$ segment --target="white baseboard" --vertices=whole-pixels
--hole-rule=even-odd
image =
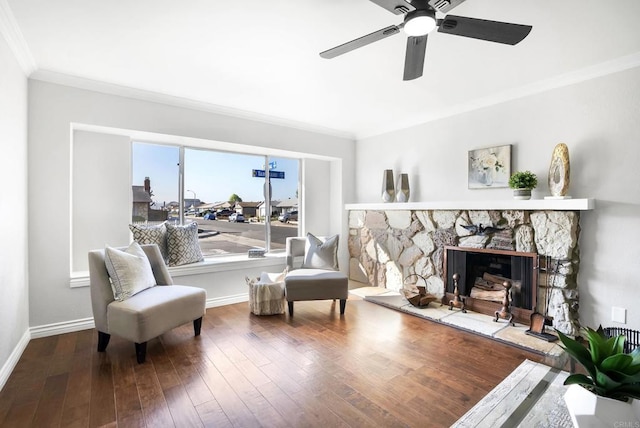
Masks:
[[[4,387],[11,374],[13,370],[17,364],[22,354],[26,348],[29,342],[31,337],[29,328],[27,329],[17,344],[6,362],[0,370],[0,391]]]
[[[33,327],[30,328],[31,336],[32,339],[68,333],[94,328],[94,322],[92,317],[56,323]]]
[[[247,302],[249,299],[248,293],[238,294],[234,295],[219,297],[207,299],[206,304],[206,308],[210,308],[244,302]]]

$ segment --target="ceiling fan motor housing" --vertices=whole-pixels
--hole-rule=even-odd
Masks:
[[[434,29],[435,29],[436,25],[435,11],[429,7],[424,9],[417,9],[406,14],[404,21],[404,31],[410,36],[422,36],[427,34]]]

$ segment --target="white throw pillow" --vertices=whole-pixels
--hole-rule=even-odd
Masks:
[[[154,244],[158,245],[162,256],[166,263],[168,262],[167,245],[167,229],[164,222],[158,225],[138,224],[130,224],[129,227],[133,235],[133,239],[140,244]]]
[[[105,264],[111,280],[112,291],[116,300],[122,301],[146,289],[153,287],[156,283],[150,263],[144,251],[137,242],[132,242],[127,249],[123,251],[107,246],[105,249]]]
[[[322,240],[318,238],[310,233],[308,233],[305,245],[305,253],[302,268],[338,270],[338,259],[337,255],[338,251],[338,243],[339,235],[335,235],[326,239]]]
[[[204,260],[198,240],[198,225],[195,221],[187,225],[181,226],[173,225],[169,223],[166,224],[167,230],[167,236],[168,262],[169,266],[177,266],[202,261]]]

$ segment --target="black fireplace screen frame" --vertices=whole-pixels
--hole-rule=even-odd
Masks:
[[[501,276],[505,276],[517,281],[521,281],[520,291],[512,288],[512,307],[522,309],[528,312],[536,310],[538,289],[538,274],[539,266],[537,253],[523,252],[504,250],[450,246],[446,246],[444,256],[445,292],[449,294],[454,292],[453,273],[460,275],[458,285],[460,296],[468,296],[474,283],[477,272],[471,272],[475,265],[479,265],[491,263],[502,266],[489,273]],[[504,263],[505,257],[510,257],[509,263]],[[494,261],[499,259],[504,261],[498,263]]]

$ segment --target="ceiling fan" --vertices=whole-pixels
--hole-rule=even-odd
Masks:
[[[397,15],[405,14],[404,21],[398,25],[392,25],[319,53],[322,58],[330,59],[398,33],[403,29],[408,36],[407,43],[403,80],[412,80],[422,76],[426,49],[427,34],[438,27],[438,32],[505,44],[514,45],[523,40],[531,32],[532,26],[458,16],[448,15],[441,19],[436,19],[436,12],[446,13],[466,0],[369,0],[372,2]]]

